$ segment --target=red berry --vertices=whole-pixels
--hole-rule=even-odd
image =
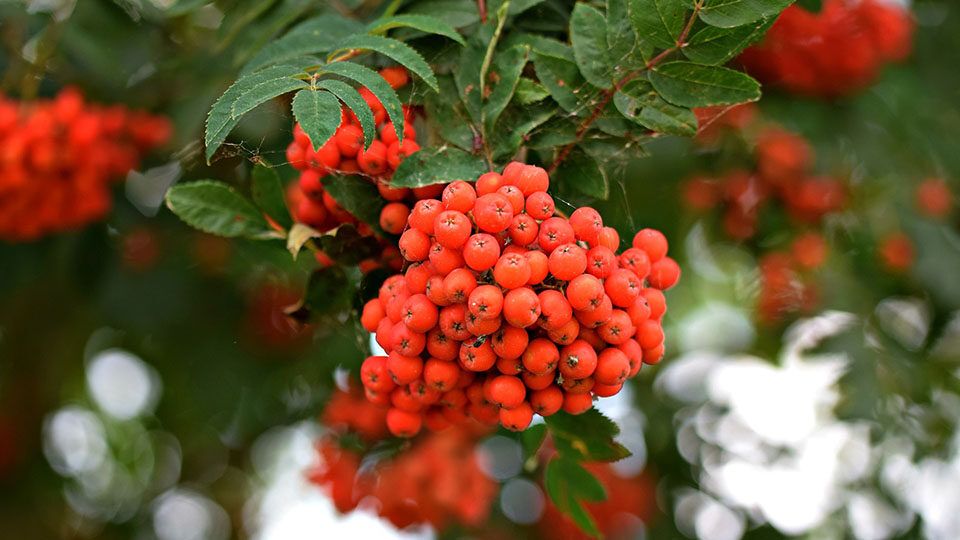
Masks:
[[[637,232],[633,239],[632,243],[633,247],[644,251],[648,256],[650,262],[657,262],[665,256],[668,250],[668,242],[665,236],[659,231],[647,228]]]
[[[474,270],[482,272],[491,268],[495,265],[500,257],[500,246],[494,237],[485,233],[478,233],[469,237],[466,242],[463,249],[463,257],[467,265]]]
[[[500,421],[505,428],[514,431],[523,431],[530,425],[533,415],[533,410],[527,402],[523,402],[513,409],[501,408],[499,415]]]
[[[528,287],[521,287],[508,292],[504,298],[503,309],[503,317],[510,325],[522,328],[528,327],[536,323],[541,313],[538,297],[534,291]]]
[[[399,437],[403,437],[407,438],[412,437],[418,433],[422,426],[422,418],[420,414],[409,412],[394,408],[390,408],[387,413],[386,420],[387,426],[391,433]]]
[[[380,227],[389,234],[400,234],[406,225],[410,210],[404,203],[394,202],[386,205],[382,210],[380,216]]]
[[[526,395],[526,387],[520,379],[514,376],[504,375],[501,375],[491,378],[488,383],[484,387],[484,395],[487,400],[501,407],[509,409],[517,407],[523,402]]]

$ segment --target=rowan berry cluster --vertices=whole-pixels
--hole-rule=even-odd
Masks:
[[[954,203],[954,196],[950,188],[945,180],[941,178],[929,178],[922,181],[917,187],[915,191],[915,201],[917,209],[923,215],[935,219],[943,219],[950,215],[953,209]]]
[[[576,415],[592,408],[593,396],[604,397],[618,393],[626,379],[637,374],[643,362],[658,363],[664,352],[662,321],[666,306],[662,291],[677,283],[681,269],[667,254],[667,239],[659,232],[648,228],[637,233],[630,247],[617,255],[620,238],[592,207],[577,208],[568,218],[557,215],[546,170],[514,161],[502,171],[483,174],[476,182],[454,181],[444,188],[440,199],[423,199],[414,204],[398,246],[409,265],[405,273],[387,278],[376,297],[364,306],[361,322],[389,355],[368,357],[360,373],[369,400],[390,407],[387,422],[392,434],[409,437],[419,432],[423,423],[435,430],[471,417],[483,423],[523,431],[536,413],[546,417],[562,409]]]
[[[836,178],[813,176],[811,171],[814,160],[814,151],[803,137],[776,126],[761,127],[754,143],[754,166],[752,170],[734,169],[717,178],[699,175],[685,182],[682,189],[684,203],[694,211],[709,212],[720,206],[723,210],[722,224],[726,233],[734,239],[743,240],[753,237],[757,232],[762,212],[772,203],[780,204],[795,222],[806,225],[816,225],[828,214],[842,209],[847,199],[846,187]]]
[[[307,473],[310,481],[327,489],[339,512],[347,512],[356,508],[362,500],[376,499],[378,514],[400,528],[420,523],[429,523],[439,530],[455,523],[477,528],[485,523],[498,490],[497,484],[481,471],[475,456],[476,441],[488,430],[478,431],[478,424],[453,428],[421,438],[413,447],[390,460],[383,460],[370,467],[361,467],[361,455],[341,446],[336,437],[325,437],[316,443],[320,463]],[[354,416],[359,416],[363,409],[349,411]]]
[[[359,121],[350,109],[343,107],[340,126],[333,137],[318,149],[314,150],[310,138],[297,123],[293,129],[293,141],[287,148],[287,161],[301,173],[298,185],[300,194],[294,207],[297,220],[321,231],[329,230],[343,223],[357,223],[357,219],[341,208],[335,199],[323,189],[323,178],[331,173],[364,175],[376,184],[381,196],[389,202],[380,220],[384,230],[389,233],[398,234],[402,231],[409,208],[401,202],[416,197],[432,197],[440,194],[434,186],[414,193],[408,188],[390,188],[390,178],[403,159],[421,148],[416,143],[417,133],[413,126],[414,108],[404,106],[403,142],[399,142],[394,126],[387,116],[387,111],[370,90],[361,87],[360,94],[371,110],[377,127],[377,136],[368,148],[364,150],[364,133]],[[393,88],[402,88],[410,79],[404,67],[383,68],[380,73]]]
[[[759,260],[760,280],[760,288],[757,309],[760,320],[767,323],[775,323],[788,314],[813,310],[819,303],[819,291],[811,273],[823,265],[828,255],[828,249],[825,239],[817,232],[806,232],[797,236],[791,244],[789,250],[772,251],[763,255]]]
[[[124,178],[125,173],[139,166],[140,160],[147,151],[164,143],[173,130],[167,119],[117,106],[103,107],[90,104],[75,89],[64,89],[55,98],[22,103],[0,97],[0,241],[30,241],[51,233],[78,228],[88,223],[103,219],[111,207],[111,184]]]
[[[885,0],[824,0],[820,13],[813,13],[796,4],[784,10],[760,44],[750,47],[740,55],[739,59],[749,72],[766,84],[779,86],[789,91],[812,96],[829,97],[843,96],[863,89],[874,81],[884,64],[903,60],[910,54],[912,46],[913,22],[908,11],[896,3]]]

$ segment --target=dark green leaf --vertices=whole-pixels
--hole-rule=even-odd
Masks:
[[[482,158],[452,147],[442,147],[438,149],[423,149],[407,157],[396,170],[390,184],[395,187],[417,187],[460,180],[472,181],[489,170]]]
[[[565,118],[558,118],[546,123],[532,134],[528,143],[529,148],[542,149],[547,149],[572,143],[577,140],[576,132],[577,128],[576,124]]]
[[[796,5],[801,7],[806,10],[812,13],[819,13],[822,9],[823,0],[797,0]]]
[[[613,85],[612,76],[612,63],[609,57],[609,49],[606,39],[606,21],[602,13],[597,9],[585,3],[576,3],[570,21],[570,37],[577,65],[587,81],[600,88],[609,88]]]
[[[614,95],[613,102],[617,110],[626,118],[635,122],[642,107],[651,100],[651,95],[656,95],[651,84],[647,80],[641,79],[633,79],[622,86]]]
[[[208,162],[244,114],[258,105],[272,98],[291,91],[307,87],[307,83],[300,78],[304,75],[302,70],[294,66],[279,65],[269,67],[242,77],[232,85],[227,90],[215,103],[208,114],[205,134],[206,156]]]
[[[509,15],[514,16],[524,12],[525,11],[544,2],[546,0],[511,0],[508,10]],[[505,0],[492,0],[488,2],[488,12],[496,12]]]
[[[688,7],[687,2],[680,0],[629,0],[631,19],[638,39],[652,46],[667,49],[675,46],[685,24],[685,16]]]
[[[336,50],[347,50],[351,49],[370,50],[391,58],[418,76],[434,90],[438,90],[436,78],[430,66],[417,51],[408,45],[398,40],[381,36],[371,35],[353,35],[339,42]]]
[[[405,12],[409,14],[422,14],[434,16],[456,28],[460,28],[479,22],[479,14],[475,0],[420,0],[405,8]]]
[[[600,533],[591,517],[582,506],[582,501],[603,501],[606,497],[606,491],[596,478],[574,460],[560,456],[550,461],[546,467],[544,483],[547,492],[551,499],[560,511],[570,516],[585,533],[598,537]]]
[[[517,103],[524,105],[539,102],[550,95],[546,88],[539,83],[531,79],[522,76],[518,81],[515,93]]]
[[[641,67],[652,56],[652,47],[638,40],[630,17],[628,0],[607,0],[606,21],[606,37],[610,60],[614,65],[618,79],[624,71]]]
[[[541,103],[525,107],[517,107],[509,109],[500,119],[492,133],[491,138],[495,158],[511,158],[516,154],[524,140],[531,131],[553,117],[559,109],[551,103]]]
[[[482,100],[480,90],[480,81],[479,77],[487,47],[474,37],[463,49],[460,56],[459,66],[454,75],[459,96],[471,118],[473,123],[477,125],[482,124]]]
[[[683,51],[687,58],[697,63],[718,65],[726,63],[740,53],[743,49],[762,38],[776,19],[772,17],[767,19],[762,19],[753,23],[739,27],[727,29],[710,26],[705,26],[692,35]]]
[[[354,265],[365,259],[378,256],[381,252],[379,241],[373,236],[362,236],[352,224],[344,224],[339,226],[333,234],[327,233],[317,238],[317,243],[320,249],[337,262],[348,265]]]
[[[426,15],[422,15],[403,14],[376,20],[369,24],[367,28],[369,33],[380,33],[385,32],[391,29],[403,27],[412,28],[422,32],[440,35],[447,37],[456,41],[462,45],[466,44],[463,37],[457,32],[455,28],[446,22],[435,17]]]
[[[556,182],[563,183],[590,197],[605,199],[609,196],[609,185],[606,176],[594,158],[579,148],[574,148],[556,170],[553,175]]]
[[[316,88],[326,89],[332,93],[350,109],[359,120],[363,131],[365,140],[363,148],[367,149],[376,137],[376,128],[373,113],[369,106],[356,89],[345,83],[339,80],[333,79],[323,79],[316,83]]]
[[[619,427],[611,420],[593,408],[580,415],[571,415],[562,411],[545,419],[558,450],[563,455],[568,455],[574,458],[592,461],[615,461],[629,456],[631,452],[615,441],[614,437],[619,434]]]
[[[330,92],[310,89],[303,89],[296,94],[292,103],[292,109],[294,116],[301,127],[311,140],[314,150],[320,149],[335,133],[341,122],[341,108],[339,100]]]
[[[761,19],[772,17],[791,4],[795,0],[706,0],[699,14],[700,20],[712,26],[730,28],[745,25]]]
[[[694,107],[740,103],[759,100],[760,95],[760,84],[744,73],[719,66],[706,66],[679,61],[664,64],[649,73],[649,78],[655,89],[665,100],[679,106]]]
[[[170,188],[165,197],[168,208],[189,225],[202,231],[225,237],[271,238],[279,236],[269,225],[263,216],[253,204],[226,184],[211,180],[202,180],[189,183],[176,185]]]
[[[394,126],[398,140],[402,141],[403,137],[404,121],[402,105],[394,89],[376,72],[371,69],[356,63],[344,61],[327,64],[323,69],[324,72],[341,76],[352,80],[368,88],[370,92],[374,94],[384,106],[390,119]]]
[[[285,201],[285,193],[278,174],[275,169],[263,163],[257,163],[254,167],[252,173],[251,193],[254,203],[275,222],[285,229],[289,229],[292,224],[292,220]]]
[[[483,113],[488,134],[497,120],[497,119],[510,101],[516,88],[522,71],[527,62],[528,54],[528,48],[520,46],[509,49],[498,54],[487,77],[487,88],[489,93],[483,105]]]
[[[448,119],[450,121],[437,122],[434,126],[443,140],[460,148],[469,151],[473,151],[474,132],[471,128],[471,120],[462,101],[458,97],[458,91],[451,76],[441,76],[438,80],[440,88],[440,92],[432,93],[426,101],[426,109],[428,117]]]
[[[698,126],[697,118],[691,109],[677,106],[668,103],[659,97],[655,97],[652,101],[646,104],[640,113],[636,121],[642,125],[658,133],[688,137],[696,136]]]
[[[550,56],[535,54],[534,63],[536,74],[540,82],[549,92],[552,98],[565,110],[569,112],[577,112],[581,111],[580,102],[587,99],[590,88],[586,83],[575,63]]]
[[[339,313],[349,308],[350,299],[352,295],[352,284],[341,267],[335,265],[314,271],[309,278],[302,306],[314,315]]]
[[[327,52],[337,47],[339,42],[348,36],[364,31],[363,25],[357,21],[337,15],[325,14],[306,21],[295,27],[283,37],[269,44],[258,52],[243,68],[241,73],[248,73],[266,65],[284,62],[305,55]]]
[[[375,185],[366,179],[356,176],[330,176],[323,179],[324,188],[337,202],[342,208],[361,221],[367,224],[380,234],[384,234],[379,225],[379,218],[384,202]]]

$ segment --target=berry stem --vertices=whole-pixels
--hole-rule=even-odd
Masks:
[[[619,80],[610,88],[603,91],[597,104],[587,118],[579,125],[575,134],[575,140],[561,148],[553,162],[547,170],[552,174],[569,155],[573,148],[582,141],[587,131],[599,117],[617,91],[639,75],[654,68],[673,53],[678,51],[687,45],[686,40],[699,13],[702,8],[703,0],[697,0],[694,4],[692,12],[674,46],[664,50],[647,62],[642,68],[632,71]]]

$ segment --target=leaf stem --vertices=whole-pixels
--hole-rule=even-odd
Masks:
[[[699,13],[702,8],[704,0],[695,0],[693,10],[674,46],[664,50],[650,60],[641,68],[628,73],[610,88],[603,91],[597,104],[587,118],[581,122],[576,131],[574,141],[562,147],[547,171],[552,174],[569,155],[573,148],[582,141],[587,131],[602,113],[617,91],[629,82],[641,74],[652,69],[672,54],[686,46],[686,40]]]

